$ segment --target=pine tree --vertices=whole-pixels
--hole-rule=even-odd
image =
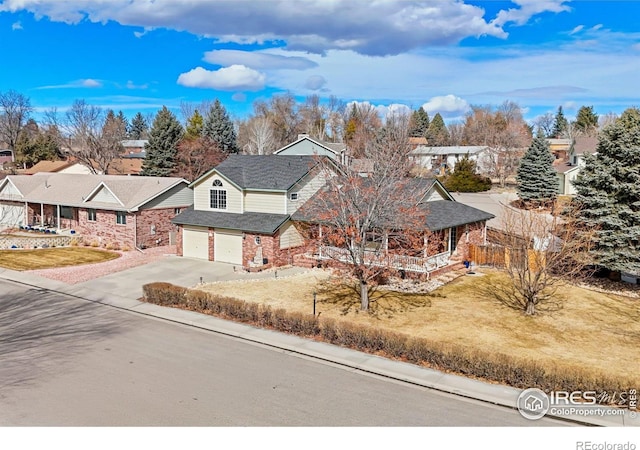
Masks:
[[[204,120],[202,116],[197,109],[195,110],[192,116],[187,121],[185,137],[189,139],[195,139],[201,137],[202,133]]]
[[[148,139],[148,125],[143,115],[139,111],[132,120],[130,125],[128,129],[128,138],[135,140]]]
[[[488,178],[476,173],[476,162],[470,159],[468,153],[455,164],[455,167],[453,173],[445,178],[443,183],[448,190],[454,192],[480,192],[489,190],[491,187],[491,180]]]
[[[236,134],[234,126],[227,113],[226,109],[222,105],[218,99],[216,99],[204,120],[202,131],[203,136],[211,141],[223,151],[227,153],[237,153],[238,151]]]
[[[523,157],[517,172],[516,181],[518,186],[517,189],[520,199],[527,203],[532,202],[545,204],[556,199],[557,195],[559,183],[558,177],[553,165],[554,158],[550,150],[549,144],[542,134],[534,138],[531,145]]]
[[[559,106],[555,117],[552,132],[552,136],[556,138],[561,138],[566,137],[567,131],[568,133],[569,126],[568,122],[563,113],[562,106]]]
[[[578,111],[575,124],[577,130],[585,134],[589,135],[593,134],[597,131],[598,123],[598,115],[594,113],[593,106],[585,107],[587,106],[582,106]]]
[[[419,109],[413,112],[410,121],[410,136],[415,137],[426,137],[429,127],[429,118],[428,114],[422,106]]]
[[[427,136],[428,144],[431,146],[443,146],[448,145],[450,137],[446,126],[442,117],[440,113],[436,113],[428,128]]]
[[[629,108],[614,123],[606,127],[600,135],[596,155],[585,157],[585,166],[574,183],[577,193],[573,203],[577,216],[577,223],[584,232],[592,235],[593,249],[592,254],[596,263],[611,270],[636,273],[640,267],[640,111],[636,108]]]
[[[156,115],[149,136],[149,142],[145,145],[146,157],[143,163],[141,175],[150,176],[169,176],[175,165],[175,159],[177,151],[177,146],[183,137],[184,131],[182,126],[173,113],[164,106]]]

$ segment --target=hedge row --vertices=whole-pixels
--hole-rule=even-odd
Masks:
[[[617,378],[579,368],[556,367],[549,368],[533,361],[520,360],[504,355],[478,350],[471,350],[463,346],[444,344],[404,334],[327,318],[320,319],[312,315],[287,311],[206,292],[179,287],[168,283],[157,282],[143,285],[144,301],[164,306],[176,306],[236,321],[307,337],[313,337],[329,343],[431,367],[440,370],[491,381],[523,389],[536,387],[546,392],[562,390],[567,391],[579,391],[594,390],[600,392],[622,392],[632,387],[630,380]]]

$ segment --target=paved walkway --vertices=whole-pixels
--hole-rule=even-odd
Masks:
[[[32,274],[0,269],[0,278],[72,295],[82,299],[141,314],[216,332],[290,352],[315,358],[355,369],[449,393],[511,408],[515,408],[521,390],[482,382],[372,355],[324,343],[305,339],[295,336],[231,322],[195,312],[159,306],[138,301],[142,294],[142,284],[153,281],[165,281],[184,286],[194,286],[199,283],[201,276],[203,282],[284,276],[305,271],[307,269],[293,268],[249,274],[237,271],[230,265],[173,256],[169,256],[158,261],[76,285],[68,285],[62,282],[43,278]],[[631,419],[628,410],[624,416],[585,416],[571,415],[562,418],[581,423],[608,426],[640,426],[640,418]]]

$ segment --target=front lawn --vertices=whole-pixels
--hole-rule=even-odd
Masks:
[[[23,250],[18,249],[10,250],[0,250],[0,267],[18,271],[44,269],[98,263],[107,261],[120,257],[118,253],[90,248],[66,247],[58,248]]]
[[[393,330],[447,344],[463,345],[471,350],[490,351],[519,359],[538,362],[549,368],[556,367],[570,371],[574,368],[628,378],[639,381],[637,352],[640,341],[640,300],[598,292],[574,286],[561,287],[556,297],[563,300],[563,308],[552,313],[544,313],[531,317],[502,305],[479,288],[488,277],[506,281],[504,274],[488,269],[481,274],[461,277],[429,294],[414,294],[388,293],[377,299],[377,315],[358,312],[356,298],[348,305],[345,301],[346,290],[327,283],[327,273],[316,270],[289,278],[213,283],[200,288],[214,293],[310,314],[313,307],[313,291],[317,293],[317,311],[324,317],[333,317]]]

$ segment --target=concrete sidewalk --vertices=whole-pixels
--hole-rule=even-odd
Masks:
[[[486,383],[456,375],[449,374],[348,349],[291,335],[253,327],[190,311],[159,306],[138,301],[142,294],[142,285],[155,280],[165,281],[184,286],[193,286],[199,283],[201,275],[204,282],[240,279],[275,277],[276,273],[272,271],[250,274],[235,272],[232,266],[174,257],[113,274],[88,282],[72,286],[26,273],[0,269],[0,278],[73,296],[77,298],[140,314],[207,330],[285,351],[337,364],[347,368],[362,371],[440,391],[515,409],[521,390],[505,386]],[[632,418],[628,410],[623,416],[596,416],[586,417],[574,414],[560,417],[547,414],[546,418],[553,417],[585,424],[607,426],[640,426],[639,417]],[[305,271],[299,268],[278,270],[278,278]],[[603,412],[613,408],[599,407]]]

